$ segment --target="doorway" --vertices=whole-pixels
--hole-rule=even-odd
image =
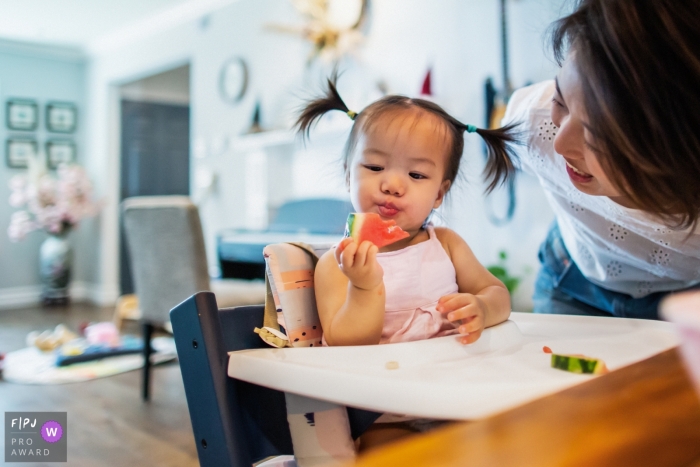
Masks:
[[[120,86],[121,110],[121,165],[120,202],[126,198],[136,196],[179,195],[189,195],[190,149],[189,64]],[[120,287],[122,295],[134,293],[134,289],[128,252],[122,222],[120,218]]]

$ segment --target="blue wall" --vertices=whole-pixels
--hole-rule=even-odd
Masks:
[[[0,168],[0,308],[12,301],[26,302],[29,295],[34,294],[40,282],[38,272],[38,247],[46,235],[41,231],[32,232],[26,239],[17,243],[10,242],[7,233],[11,215],[16,209],[9,206],[9,181],[15,174],[23,173],[24,169],[12,169],[7,167],[5,150],[7,137],[25,135],[34,137],[42,148],[47,140],[55,138],[71,139],[76,143],[78,163],[85,157],[83,129],[85,125],[85,85],[86,69],[85,60],[79,52],[68,49],[35,46],[11,42],[0,41],[0,101],[1,105],[0,146],[2,153]],[[8,131],[5,112],[6,103],[9,98],[27,98],[35,100],[39,105],[39,127],[34,131]],[[49,133],[46,129],[45,104],[51,101],[63,101],[75,103],[78,108],[78,130],[72,134]],[[86,271],[91,270],[86,265],[88,260],[82,256],[79,248],[75,248],[74,280],[87,282]],[[79,233],[71,235],[74,246],[91,239],[81,239]]]

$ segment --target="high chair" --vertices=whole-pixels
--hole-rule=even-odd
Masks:
[[[172,309],[170,313],[199,460],[202,467],[247,466],[272,456],[294,455],[297,463],[278,458],[278,462],[259,464],[276,466],[311,465],[331,459],[341,460],[353,457],[355,453],[354,442],[381,414],[342,406],[280,392],[227,377],[228,352],[274,346],[308,347],[321,344],[321,328],[316,309],[313,285],[313,272],[318,256],[327,250],[329,245],[311,247],[307,245],[276,244],[265,247],[268,294],[265,305],[218,309],[215,296],[208,292],[197,293]]]
[[[551,356],[543,350],[545,346],[563,353],[590,355],[604,360],[611,372],[678,345],[678,339],[669,323],[634,319],[538,314],[513,312],[507,321],[484,330],[478,342],[464,347],[452,336],[389,345],[333,347],[319,349],[269,348],[260,336],[276,346],[315,347],[321,338],[313,291],[314,258],[325,248],[302,248],[284,243],[265,247],[269,287],[266,305],[219,309],[212,293],[204,292],[194,295],[170,311],[199,458],[202,466],[246,466],[270,456],[293,455],[295,459],[287,462],[277,458],[275,467],[327,465],[329,460],[347,460],[355,455],[353,441],[381,416],[379,412],[446,420],[478,420],[590,380],[591,375],[578,375],[550,367]],[[375,411],[351,409],[336,403]],[[279,391],[291,391],[304,397]]]

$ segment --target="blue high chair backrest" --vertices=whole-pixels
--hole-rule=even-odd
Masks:
[[[229,378],[227,372],[229,351],[263,347],[264,343],[251,330],[262,322],[264,309],[262,305],[218,310],[214,294],[200,291],[174,308],[170,313],[200,465],[204,467],[249,467],[255,462],[266,457],[284,454],[293,454],[291,439],[286,421],[286,407],[283,393]]]
[[[263,322],[264,305],[218,309],[214,295],[210,292],[199,292],[173,308],[170,314],[196,446],[201,467],[247,467],[267,457],[294,453],[287,418],[285,397],[283,393],[228,377],[228,352],[232,351],[267,347],[253,330]],[[356,439],[377,419],[380,414],[359,409],[347,408],[352,438]]]

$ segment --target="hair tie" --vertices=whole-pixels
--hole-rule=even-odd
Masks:
[[[355,120],[357,113],[351,110],[349,110],[345,113],[350,117],[351,120]]]
[[[477,132],[478,128],[476,126],[472,125],[466,125],[466,130],[468,133],[472,133]]]

